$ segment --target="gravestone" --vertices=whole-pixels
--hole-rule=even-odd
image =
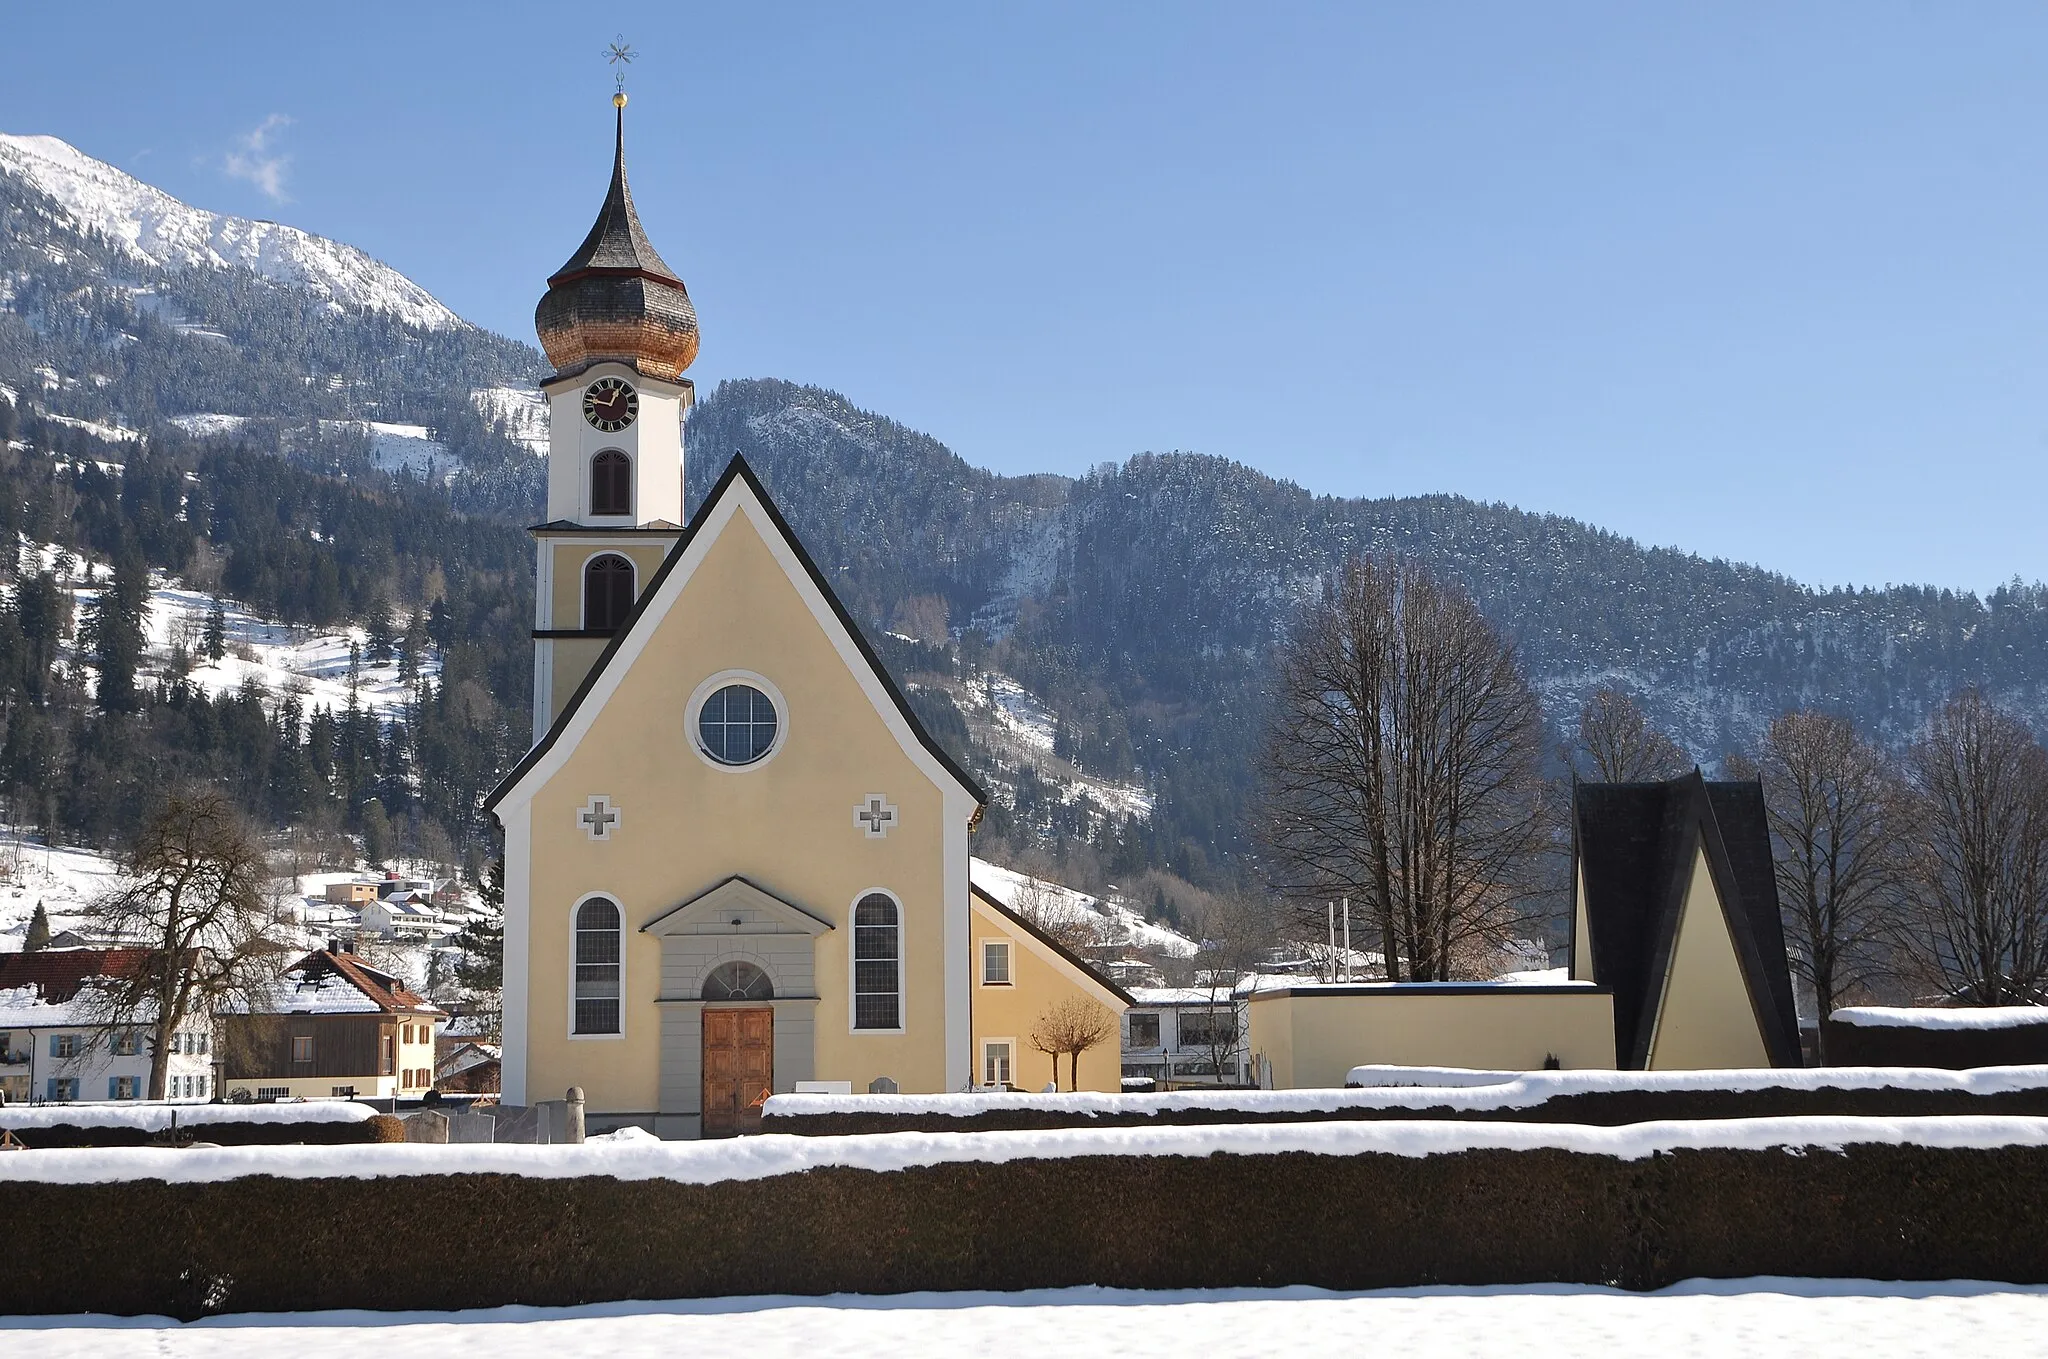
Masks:
[[[407,1142],[420,1143],[447,1144],[450,1140],[450,1118],[446,1115],[435,1111],[427,1110],[408,1116],[404,1120]]]
[[[449,1133],[448,1140],[452,1143],[492,1143],[496,1141],[496,1131],[497,1119],[490,1113],[466,1111],[448,1115]]]
[[[571,1144],[582,1144],[585,1140],[585,1103],[583,1090],[579,1087],[569,1087],[564,1103],[565,1117],[564,1123],[565,1134],[562,1140]]]
[[[898,1083],[886,1076],[878,1076],[871,1081],[868,1089],[870,1094],[894,1094],[899,1093]]]

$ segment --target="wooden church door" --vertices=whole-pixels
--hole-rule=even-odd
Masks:
[[[703,1010],[703,1137],[725,1137],[760,1131],[763,1103],[773,1087],[773,1008],[709,1009]]]

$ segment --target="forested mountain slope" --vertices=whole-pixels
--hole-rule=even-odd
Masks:
[[[130,180],[106,192],[42,185],[0,159],[0,536],[93,558],[120,576],[102,619],[47,618],[36,553],[0,554],[0,780],[18,815],[97,842],[118,838],[153,785],[179,774],[224,778],[277,824],[316,822],[361,833],[371,799],[399,836],[488,847],[476,800],[523,746],[530,683],[531,547],[522,529],[540,515],[535,350],[439,315],[367,256],[299,233],[288,268],[259,251],[138,249],[148,241],[201,239],[231,247],[255,225],[198,215]],[[1080,476],[1003,477],[974,467],[935,440],[816,388],[756,379],[707,392],[689,422],[689,488],[701,495],[733,452],[748,456],[934,730],[1001,794],[981,833],[984,854],[1043,852],[1087,887],[1163,867],[1211,885],[1249,872],[1244,825],[1269,661],[1295,610],[1351,552],[1415,552],[1469,587],[1512,638],[1560,730],[1593,684],[1626,682],[1701,761],[1712,763],[1789,705],[1829,706],[1896,746],[1956,687],[1980,683],[2042,724],[2048,717],[2048,598],[2038,586],[1978,597],[1922,588],[1817,593],[1764,570],[1639,545],[1574,521],[1446,496],[1380,500],[1319,497],[1236,463],[1187,453],[1148,454]],[[140,657],[131,696],[102,697],[96,663],[66,672],[58,643],[91,660],[111,638],[116,670],[137,591],[153,570],[287,623],[429,629],[443,667],[394,723],[288,708],[288,693],[205,696],[180,687],[171,656]],[[374,442],[390,429],[414,429],[457,470],[444,484],[379,467]]]

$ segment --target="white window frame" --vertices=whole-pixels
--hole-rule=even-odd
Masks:
[[[582,496],[585,518],[610,523],[636,523],[638,504],[637,456],[633,450],[617,445],[605,445],[591,451],[585,460]],[[628,469],[628,510],[622,514],[597,512],[594,508],[594,470],[597,457],[610,452],[619,453],[626,458]]]
[[[625,902],[618,893],[597,890],[583,894],[572,903],[567,914],[566,928],[568,943],[565,1031],[569,1041],[620,1041],[627,1036],[627,939]],[[599,897],[609,901],[619,913],[620,958],[619,963],[619,1028],[615,1033],[577,1033],[575,1019],[577,918],[583,905]]]
[[[907,913],[900,895],[885,887],[876,886],[867,888],[856,894],[849,905],[847,916],[848,936],[847,976],[848,982],[848,1030],[855,1037],[902,1035],[908,1031],[908,994],[906,961]],[[859,1027],[857,1021],[858,908],[861,901],[872,894],[887,897],[896,908],[896,972],[898,1007],[898,1025],[893,1028]]]
[[[1018,1049],[1016,1039],[1009,1037],[988,1037],[981,1040],[980,1084],[993,1087],[996,1083],[989,1073],[989,1058],[991,1048],[1001,1047],[1007,1050],[1006,1062],[1009,1068],[1006,1084],[1016,1085]]]
[[[1015,987],[1015,950],[1011,941],[1005,938],[984,938],[981,942],[981,986]],[[1004,959],[1004,976],[1002,980],[990,980],[989,953],[990,948],[1001,948]]]
[[[576,572],[578,630],[590,631],[590,622],[588,615],[587,572],[590,564],[601,556],[616,556],[627,562],[632,569],[632,599],[637,603],[639,592],[639,580],[642,568],[631,555],[620,547],[607,545],[588,553]],[[629,604],[628,611],[629,615],[633,605]]]
[[[707,767],[726,775],[743,775],[757,772],[771,763],[786,744],[790,725],[788,704],[779,688],[763,676],[749,670],[727,669],[710,675],[697,686],[688,700],[684,717],[684,736],[690,750]],[[714,759],[703,747],[698,730],[698,719],[703,705],[711,695],[729,684],[746,684],[766,695],[775,709],[777,721],[776,734],[768,750],[758,759],[745,765],[730,765]]]

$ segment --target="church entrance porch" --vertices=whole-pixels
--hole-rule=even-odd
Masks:
[[[770,1007],[740,1009],[707,1007],[703,1012],[702,1074],[702,1135],[708,1138],[733,1136],[760,1131],[763,1104],[773,1089],[774,1009]]]

